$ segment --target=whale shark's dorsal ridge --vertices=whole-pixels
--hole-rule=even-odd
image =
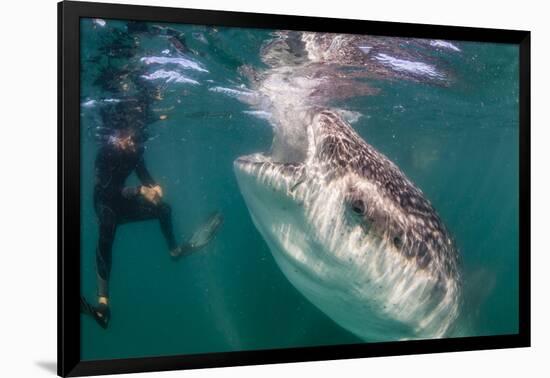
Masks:
[[[401,48],[398,42],[381,38],[358,38],[341,35],[312,36],[307,34],[283,35],[263,50],[264,60],[271,68],[252,75],[255,96],[248,96],[244,101],[271,114],[274,136],[271,152],[239,157],[234,164],[235,173],[253,222],[270,248],[276,262],[290,282],[308,299],[338,324],[367,341],[444,337],[451,333],[458,315],[461,298],[461,282],[458,253],[446,228],[429,201],[395,164],[360,137],[345,119],[341,110],[329,107],[330,96],[337,94],[339,99],[370,92],[368,83],[359,83],[335,70],[334,63],[367,67],[366,74],[417,81],[424,80],[439,83],[442,79],[435,67],[414,61],[418,56]],[[370,42],[371,50],[366,49],[366,42]],[[393,60],[390,51],[399,56]]]

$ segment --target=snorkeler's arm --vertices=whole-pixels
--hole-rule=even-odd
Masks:
[[[162,188],[155,181],[151,176],[145,165],[143,157],[141,157],[136,167],[136,173],[143,185],[137,188],[139,194],[149,201],[155,204],[159,203],[163,195]]]
[[[151,188],[158,185],[154,180],[147,169],[144,160],[142,156],[136,166],[135,170],[138,177],[142,184],[138,186],[132,187],[127,187],[123,188],[122,193],[123,196],[128,199],[143,195],[143,187]]]
[[[141,195],[141,186],[138,186],[134,187],[126,187],[122,189],[122,196],[127,199],[131,199]]]
[[[136,173],[140,181],[141,181],[144,186],[153,187],[157,185],[158,185],[152,177],[146,167],[143,157],[141,157],[136,167]]]
[[[146,199],[156,204],[159,202],[163,195],[162,188],[158,185],[151,186],[145,185],[140,185],[133,187],[126,187],[122,189],[122,196],[127,199],[131,199],[142,195]]]

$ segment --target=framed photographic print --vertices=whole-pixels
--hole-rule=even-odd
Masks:
[[[518,31],[75,2],[59,2],[59,54],[59,376],[73,376],[498,348],[525,347],[530,345],[529,142],[530,114],[529,31]]]

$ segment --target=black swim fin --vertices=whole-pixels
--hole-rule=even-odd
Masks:
[[[188,241],[178,248],[178,250],[170,254],[173,258],[177,259],[183,256],[199,250],[206,246],[215,236],[223,223],[223,215],[217,211],[209,215],[206,221],[199,226]]]
[[[100,304],[95,307],[89,304],[82,295],[80,298],[80,312],[84,314],[89,315],[96,320],[96,322],[105,330],[108,326],[111,314],[109,306],[104,304]]]
[[[93,311],[93,307],[89,304],[83,296],[81,296],[80,299],[80,312],[84,314],[91,315]]]

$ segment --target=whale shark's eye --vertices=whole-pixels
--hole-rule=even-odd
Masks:
[[[393,241],[394,244],[396,248],[400,249],[403,245],[403,242],[401,237],[397,235],[398,236],[394,236]]]
[[[366,210],[366,206],[363,200],[360,199],[356,199],[352,201],[351,206],[352,211],[357,214],[361,215],[365,214]]]

